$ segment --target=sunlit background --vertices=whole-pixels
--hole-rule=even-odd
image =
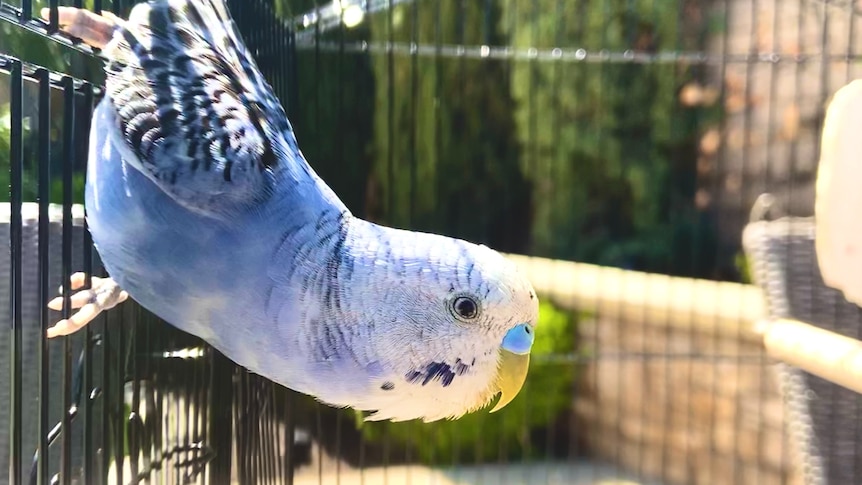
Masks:
[[[409,0],[370,1],[234,0],[227,2],[254,56],[285,106],[307,160],[355,214],[379,223],[468,239],[510,254],[532,278],[542,302],[533,362],[523,393],[503,411],[439,423],[365,423],[354,411],[332,409],[245,372],[197,341],[128,304],[68,343],[53,341],[39,354],[39,271],[50,266],[50,291],[62,282],[60,209],[52,219],[51,262],[38,263],[35,208],[24,218],[23,287],[2,286],[6,303],[23,294],[23,310],[4,308],[5,328],[20,317],[24,339],[16,354],[0,332],[0,469],[29,476],[34,453],[71,401],[88,410],[70,421],[70,431],[40,445],[52,452],[34,474],[46,480],[62,469],[68,483],[210,483],[663,484],[672,485],[862,483],[862,408],[856,398],[829,387],[813,392],[805,378],[767,356],[755,327],[790,290],[766,278],[796,264],[798,279],[816,272],[809,245],[777,248],[789,258],[777,259],[767,235],[743,248],[743,230],[753,219],[812,216],[820,131],[825,104],[835,90],[859,74],[859,10],[855,2],[804,0]],[[1,1],[0,20],[0,186],[15,185],[13,126],[20,122],[21,200],[82,203],[89,109],[104,78],[99,61],[84,49],[46,38],[43,24],[18,17],[22,5],[36,12],[48,2]],[[819,278],[812,275],[794,301],[824,301],[820,313],[859,319],[836,296],[813,297]],[[88,264],[84,231],[74,232],[73,268]],[[134,1],[87,1],[82,4],[126,14]],[[19,118],[14,115],[15,68],[23,72]],[[41,81],[33,65],[76,78],[67,90],[59,73]],[[826,410],[826,421],[811,420],[808,404]],[[5,433],[20,415],[20,444]],[[6,203],[4,237],[9,238],[9,207]],[[860,334],[856,323],[844,333]],[[75,172],[63,178],[67,162]]]

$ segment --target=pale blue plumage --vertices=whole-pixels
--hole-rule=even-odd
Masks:
[[[286,117],[240,41],[220,0],[169,0],[136,7],[125,27],[119,27],[104,52],[109,59],[107,95],[94,113],[86,199],[89,226],[100,255],[113,279],[142,305],[175,326],[203,338],[244,367],[334,405],[377,411],[374,419],[453,418],[484,405],[501,389],[497,376],[501,350],[526,355],[532,346],[538,306],[532,287],[507,260],[489,248],[446,237],[387,228],[355,218],[305,162]]]

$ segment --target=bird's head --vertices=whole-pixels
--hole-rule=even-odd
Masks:
[[[508,259],[488,247],[435,235],[392,230],[392,238],[375,238],[386,242],[365,249],[376,274],[372,291],[366,291],[366,308],[373,307],[372,354],[381,360],[379,379],[373,379],[367,401],[353,407],[377,411],[367,418],[373,420],[397,420],[420,419],[427,421],[458,417],[486,406],[499,394],[499,399],[491,412],[503,408],[518,394],[526,378],[538,315],[538,299],[530,283]]]

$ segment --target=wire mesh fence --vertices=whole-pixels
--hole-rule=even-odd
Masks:
[[[0,176],[10,188],[0,220],[9,242],[0,315],[6,320],[0,343],[0,465],[9,468],[8,483],[597,483],[613,479],[658,484],[794,484],[807,482],[780,379],[749,327],[763,309],[752,307],[761,298],[748,283],[750,275],[740,236],[756,196],[771,191],[786,214],[811,214],[821,112],[830,93],[857,74],[857,9],[854,3],[792,0],[512,0],[366,1],[234,0],[227,2],[242,35],[294,124],[299,143],[314,168],[357,215],[391,225],[460,237],[505,251],[554,259],[538,275],[564,293],[568,284],[593,270],[555,260],[570,260],[660,274],[644,287],[614,273],[597,271],[591,284],[602,296],[654,291],[668,307],[585,306],[540,294],[542,315],[530,375],[520,398],[494,416],[483,412],[445,423],[362,423],[356,412],[330,408],[245,371],[201,342],[128,302],[70,338],[45,340],[44,329],[62,316],[44,307],[74,271],[104,274],[86,230],[82,206],[89,119],[104,79],[98,59],[88,48],[56,34],[56,15],[46,22],[36,19],[39,7],[63,4],[127,15],[133,1],[1,1],[0,9]],[[690,294],[680,276],[712,280]]]

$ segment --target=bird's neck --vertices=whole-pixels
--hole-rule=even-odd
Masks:
[[[295,149],[286,149],[285,169],[275,175],[272,206],[290,209],[294,208],[307,209],[314,211],[332,211],[341,213],[347,211],[346,206],[334,192],[318,175],[305,159],[301,152]],[[292,134],[288,134],[292,138]]]

